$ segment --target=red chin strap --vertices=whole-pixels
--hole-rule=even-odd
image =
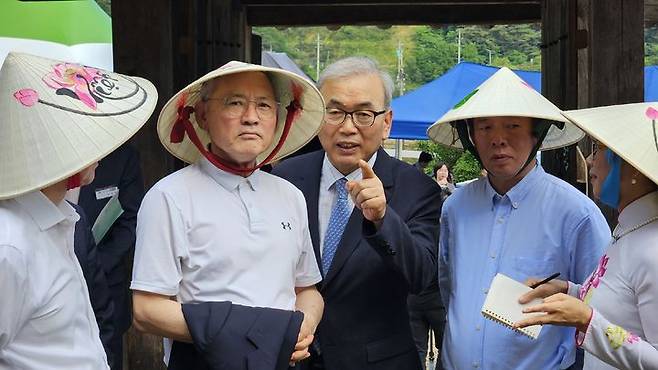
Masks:
[[[206,149],[197,134],[192,124],[189,119],[190,115],[194,112],[194,108],[190,106],[186,106],[184,100],[179,105],[177,118],[172,128],[170,135],[170,143],[182,143],[186,134],[202,155],[210,161],[213,165],[222,170],[240,176],[247,176],[268,163],[279,152],[285,141],[295,120],[299,115],[303,109],[299,102],[303,89],[299,86],[293,83],[292,87],[293,95],[293,99],[286,108],[287,112],[286,118],[282,133],[278,143],[269,155],[259,164],[251,168],[237,168],[227,163],[223,159]]]
[[[67,191],[73,189],[77,188],[81,186],[81,177],[80,173],[76,173],[68,178],[67,181],[66,188],[67,186]]]

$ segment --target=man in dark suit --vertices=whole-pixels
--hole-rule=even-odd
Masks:
[[[129,144],[124,144],[99,162],[94,181],[90,184],[81,188],[78,203],[83,208],[89,219],[90,224],[94,223],[100,212],[112,196],[117,193],[119,200],[124,212],[114,223],[102,240],[98,244],[98,252],[107,277],[110,292],[114,305],[114,321],[115,333],[112,339],[111,349],[115,357],[112,370],[121,370],[123,359],[123,335],[131,325],[131,305],[129,299],[128,287],[130,274],[127,268],[126,259],[132,260],[135,242],[136,215],[142,199],[144,191],[138,151]]]
[[[311,357],[304,366],[313,369],[342,370],[384,369],[407,370],[422,369],[411,332],[406,302],[408,293],[419,293],[437,278],[436,253],[439,226],[440,190],[437,184],[411,166],[388,156],[380,144],[388,137],[392,119],[390,104],[393,84],[390,76],[378,68],[375,62],[367,58],[347,58],[334,63],[324,71],[319,81],[320,90],[327,104],[324,124],[319,134],[323,150],[292,158],[274,167],[273,173],[290,181],[305,194],[313,247],[324,278],[318,287],[325,301],[325,311],[319,326]]]
[[[113,364],[113,354],[111,348],[111,341],[114,336],[113,304],[107,282],[105,273],[101,265],[99,254],[91,230],[91,226],[82,208],[74,203],[69,203],[75,208],[76,212],[80,215],[80,219],[76,222],[74,232],[74,252],[82,270],[87,286],[90,300],[99,329],[101,340],[107,356],[108,362],[111,367]]]

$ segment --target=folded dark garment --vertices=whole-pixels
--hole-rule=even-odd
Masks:
[[[189,330],[195,344],[174,341],[168,366],[168,370],[288,370],[289,360],[294,349],[303,319],[303,313],[269,308],[253,307],[237,305],[230,302],[208,302],[196,304],[183,304],[182,309]]]

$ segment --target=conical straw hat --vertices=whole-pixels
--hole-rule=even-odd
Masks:
[[[201,99],[200,92],[203,83],[218,77],[243,72],[263,72],[267,73],[273,85],[276,97],[280,104],[278,115],[278,122],[273,142],[266,150],[256,158],[260,165],[274,150],[281,138],[287,113],[286,107],[295,99],[295,91],[300,92],[298,98],[301,108],[287,137],[275,156],[267,162],[273,162],[283,158],[299,149],[311,140],[319,131],[323,120],[325,104],[321,94],[313,84],[297,74],[280,69],[240,62],[232,61],[211,72],[193,82],[173,96],[164,106],[159,116],[158,123],[158,133],[160,140],[167,150],[178,158],[188,163],[194,163],[202,155],[187,134],[181,142],[176,143],[171,140],[172,131],[179,116],[179,109],[186,106],[193,107]],[[193,114],[188,118],[205,149],[211,141],[207,132],[199,127]]]
[[[589,135],[609,148],[627,162],[654,182],[658,184],[658,142],[657,137],[658,125],[658,102],[627,104],[568,111],[563,112],[564,116],[570,120]]]
[[[26,54],[9,53],[0,71],[0,111],[4,117],[0,129],[0,199],[12,198],[54,184],[78,172],[107,155],[135,134],[153,112],[157,99],[157,92],[153,85],[145,79],[126,76],[82,65],[53,60]]]
[[[552,124],[539,150],[555,149],[573,144],[579,141],[585,135],[562,116],[558,108],[508,68],[503,67],[488,79],[429,127],[427,133],[430,138],[437,143],[456,148],[463,148],[458,136],[457,131],[451,124],[463,124],[464,120],[480,117],[511,116],[530,117],[564,124],[564,128],[560,129]]]

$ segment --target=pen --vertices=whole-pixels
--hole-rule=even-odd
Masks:
[[[557,272],[546,278],[536,283],[531,285],[530,288],[534,289],[541,285],[542,285],[558,277],[560,274],[561,273]]]

